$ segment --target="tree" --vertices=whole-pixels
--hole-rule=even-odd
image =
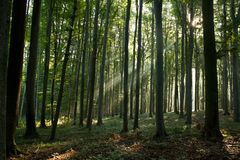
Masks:
[[[110,14],[111,0],[107,0],[106,13],[105,25],[104,30],[103,46],[102,61],[100,71],[99,93],[98,110],[98,120],[97,124],[100,125],[102,125],[103,124],[102,119],[103,111],[102,107],[103,103],[104,84],[104,76],[105,68],[106,54],[107,46],[108,30],[109,20]]]
[[[190,0],[189,4],[190,16],[190,24],[189,26],[190,30],[189,41],[189,45],[188,50],[186,54],[186,107],[187,115],[186,124],[192,124],[192,59],[193,55],[194,41],[194,37],[193,32],[194,34],[194,29],[192,23],[193,25],[194,11],[193,0]]]
[[[0,159],[5,160],[6,158],[6,106],[7,88],[6,84],[7,82],[7,74],[8,54],[8,43],[9,33],[10,13],[10,7],[11,1],[6,0],[2,0],[1,2],[0,0],[0,24],[2,25],[0,28],[0,75],[0,101],[0,147]]]
[[[125,33],[124,54],[124,87],[123,108],[123,127],[122,132],[128,132],[128,62],[129,52],[128,48],[129,38],[129,24],[130,18],[131,4],[131,0],[128,0],[127,3],[126,17],[125,22]]]
[[[228,52],[226,51],[227,49],[227,15],[226,0],[222,0],[223,14],[223,21],[222,25],[223,35],[223,47],[225,56],[221,59],[223,59],[223,70],[222,77],[223,81],[222,84],[222,103],[224,111],[224,115],[228,115],[230,114],[228,110],[228,69],[227,71],[228,65]]]
[[[135,26],[134,34],[133,47],[133,55],[132,70],[131,88],[130,89],[130,119],[133,119],[133,101],[134,97],[133,99],[134,85],[135,69],[136,49],[136,41],[137,31],[138,15],[138,0],[135,0],[136,8]]]
[[[163,38],[162,19],[162,0],[154,0],[154,7],[156,31],[156,46],[157,50],[156,61],[156,97],[158,97],[158,99],[156,102],[156,133],[155,138],[162,138],[166,136],[163,113]]]
[[[9,57],[8,69],[7,84],[7,139],[7,150],[8,154],[17,154],[19,151],[17,147],[16,146],[15,138],[16,126],[18,115],[19,106],[20,98],[21,86],[22,74],[24,49],[25,27],[26,7],[27,1],[25,0],[14,0],[13,3],[12,19],[11,30],[10,42]]]
[[[55,135],[58,121],[61,107],[62,103],[63,92],[65,80],[66,71],[67,67],[67,63],[69,59],[70,52],[70,48],[72,41],[72,36],[74,25],[75,20],[76,16],[77,6],[77,0],[74,0],[73,9],[73,10],[70,21],[70,27],[68,31],[68,36],[67,45],[64,57],[64,59],[62,67],[62,71],[61,78],[60,87],[58,95],[56,110],[56,111],[53,122],[50,138],[50,140],[54,140],[55,139]]]
[[[150,111],[149,116],[152,117],[154,110],[155,99],[154,90],[154,53],[155,53],[154,51],[155,47],[154,42],[155,44],[154,30],[155,32],[154,28],[155,24],[154,26],[154,5],[152,2],[152,25],[151,23],[152,27],[151,36],[152,41],[151,48],[151,69],[150,84],[150,109],[149,109]]]
[[[184,89],[185,91],[184,86],[185,69],[185,59],[184,61],[185,55],[184,57],[185,53],[185,42],[186,36],[185,38],[186,32],[186,8],[185,4],[181,4],[182,12],[181,26],[182,28],[181,49],[181,77],[180,94],[180,118],[183,118],[184,111],[183,113],[184,107],[184,100],[185,94]]]
[[[37,136],[38,136],[38,134],[36,130],[35,117],[35,97],[36,97],[35,93],[36,71],[37,67],[38,47],[39,27],[40,18],[41,0],[34,0],[33,12],[32,17],[31,36],[28,62],[26,84],[26,129],[25,136],[29,138],[33,138]]]
[[[98,32],[98,21],[100,6],[100,0],[96,0],[95,5],[95,11],[94,22],[93,39],[93,49],[91,57],[89,73],[89,96],[88,109],[87,124],[87,128],[91,129],[92,123],[92,115],[94,99],[94,94],[95,78],[96,66],[97,50]]]
[[[138,29],[138,45],[137,58],[137,62],[136,79],[136,90],[135,107],[135,111],[134,124],[133,128],[135,129],[139,128],[139,122],[138,124],[139,114],[139,108],[140,86],[140,71],[141,65],[142,49],[142,12],[143,4],[143,0],[139,0],[139,12]]]
[[[219,127],[219,123],[218,102],[218,87],[217,76],[216,61],[217,63],[216,50],[215,38],[214,27],[213,6],[213,0],[204,0],[202,1],[203,23],[204,45],[204,53],[205,67],[206,87],[205,85],[206,91],[206,102],[205,117],[204,136],[209,139],[214,138],[222,138],[221,132],[220,132]]]
[[[232,63],[233,61],[232,65],[233,83],[233,95],[234,121],[236,122],[240,122],[240,100],[239,95],[240,97],[239,88],[239,68],[238,70],[239,64],[238,47],[239,47],[238,38],[238,29],[240,22],[240,5],[239,8],[237,15],[236,16],[235,5],[235,0],[231,0],[231,8],[230,13],[231,11],[231,17],[233,29],[233,40]]]
[[[51,36],[52,21],[53,13],[53,8],[54,4],[53,0],[50,0],[49,3],[48,18],[47,22],[46,39],[45,58],[44,67],[44,73],[43,88],[43,92],[41,116],[41,122],[40,127],[45,128],[46,128],[45,120],[46,102],[47,93],[48,83],[49,65],[50,56],[50,52]]]
[[[83,126],[83,120],[84,104],[84,94],[85,88],[84,90],[85,86],[85,63],[88,41],[89,33],[88,29],[89,31],[88,23],[89,25],[89,0],[86,0],[85,18],[85,24],[84,28],[85,32],[84,33],[84,43],[82,57],[82,68],[81,79],[81,83],[80,100],[80,124],[78,125]]]

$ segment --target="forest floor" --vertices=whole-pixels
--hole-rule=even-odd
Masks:
[[[133,159],[142,160],[228,160],[232,159],[236,160],[240,160],[240,124],[232,122],[232,118],[228,116],[220,116],[220,121],[221,131],[224,137],[223,142],[210,142],[203,139],[199,130],[203,125],[203,113],[193,113],[193,124],[191,129],[185,125],[185,121],[183,119],[179,119],[177,114],[172,113],[167,113],[165,116],[165,122],[168,135],[165,139],[157,142],[152,138],[155,132],[155,122],[154,118],[150,118],[146,115],[140,115],[140,130],[130,130],[128,134],[121,134],[122,120],[118,117],[114,117],[104,118],[104,126],[97,126],[94,124],[91,131],[85,128],[81,128],[67,124],[60,126],[57,130],[56,140],[53,142],[48,141],[51,129],[38,129],[38,133],[40,134],[40,138],[32,140],[23,138],[24,130],[23,128],[17,129],[17,143],[21,149],[25,154],[10,158],[13,160],[66,160],[64,159],[77,160],[87,159],[96,160],[135,160]],[[133,120],[129,120],[129,128],[132,128]]]

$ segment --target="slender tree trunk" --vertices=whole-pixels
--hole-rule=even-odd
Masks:
[[[154,51],[155,47],[154,42],[155,44],[154,30],[155,32],[154,27],[154,7],[153,9],[154,4],[152,2],[152,26],[151,37],[152,41],[151,48],[151,75],[150,79],[151,77],[150,82],[150,111],[149,116],[151,117],[153,116],[154,108],[154,101],[155,97],[154,92]]]
[[[223,79],[222,88],[222,104],[224,112],[224,115],[228,115],[230,114],[228,110],[228,69],[227,71],[228,65],[228,52],[226,51],[227,49],[227,35],[226,31],[227,27],[227,15],[226,0],[222,0],[223,14],[223,27],[222,25],[223,33],[223,47],[225,56],[223,58],[223,66],[222,81]]]
[[[163,113],[163,38],[162,19],[162,0],[154,0],[154,8],[156,27],[156,45],[157,49],[156,64],[156,97],[158,97],[158,99],[156,102],[156,133],[155,137],[158,138],[162,138],[166,136]]]
[[[98,30],[98,20],[99,14],[100,0],[96,0],[95,3],[95,12],[94,23],[93,40],[93,49],[90,62],[89,79],[89,99],[87,121],[87,128],[91,129],[92,123],[92,116],[94,101],[94,92],[95,80],[96,64],[97,52],[97,48]]]
[[[38,136],[36,129],[35,118],[35,91],[35,84],[37,64],[38,50],[38,42],[39,32],[40,14],[41,4],[41,0],[34,0],[32,20],[31,36],[30,45],[29,56],[27,72],[26,89],[26,129],[25,136],[29,138],[33,138],[37,136]]]
[[[17,111],[19,107],[20,96],[21,90],[21,85],[22,73],[23,63],[24,45],[25,29],[26,5],[27,1],[25,0],[14,0],[13,4],[12,21],[11,34],[10,41],[9,60],[8,65],[7,88],[7,126],[6,130],[7,138],[7,152],[9,155],[12,154],[17,154],[18,151],[16,146],[15,137],[16,128],[17,120]]]
[[[185,69],[185,59],[184,61],[185,55],[184,57],[185,53],[185,40],[186,36],[185,38],[186,28],[186,7],[183,3],[182,6],[182,31],[181,48],[181,84],[180,89],[181,87],[180,92],[180,118],[183,118],[184,114],[184,100],[185,94],[184,89],[185,87],[184,88],[185,83],[184,85]]]
[[[137,58],[137,62],[136,79],[136,90],[135,107],[135,111],[134,124],[133,129],[135,129],[139,128],[139,108],[140,86],[140,73],[142,53],[142,14],[143,4],[143,0],[139,0],[139,12],[138,29],[138,45]]]
[[[186,71],[187,69],[186,76],[186,109],[187,113],[186,124],[192,125],[192,60],[194,44],[194,29],[192,24],[194,16],[194,11],[193,0],[190,0],[190,8],[189,6],[190,12],[190,28],[189,45],[189,49],[187,53],[185,54],[187,55],[186,60]]]
[[[8,62],[8,45],[9,33],[10,15],[11,1],[7,0],[1,0],[0,3],[0,24],[2,25],[0,28],[0,76],[0,103],[0,151],[0,158],[1,160],[5,160],[7,158],[6,155],[6,118],[7,92],[7,85],[6,87],[7,81],[7,74],[8,70],[7,66]]]
[[[112,1],[111,0],[107,0],[106,16],[105,23],[104,32],[103,47],[102,60],[100,72],[100,78],[99,93],[98,110],[98,120],[97,124],[100,125],[102,125],[103,124],[102,119],[103,113],[102,109],[103,101],[103,94],[105,93],[104,88],[104,75],[105,69],[106,53],[107,45],[108,31],[109,19],[110,13],[110,9]]]
[[[85,89],[85,68],[86,56],[88,41],[89,34],[88,30],[89,18],[89,0],[86,0],[86,4],[85,19],[86,20],[85,23],[84,31],[85,29],[84,39],[84,43],[82,57],[82,68],[81,79],[81,83],[80,100],[80,121],[79,125],[82,126],[83,126],[84,112],[84,97],[85,91],[84,93]]]
[[[214,26],[213,5],[213,0],[203,0],[202,3],[203,20],[204,46],[205,71],[206,81],[206,102],[205,117],[204,136],[209,139],[214,138],[222,138],[221,131],[220,133],[219,126],[219,119],[218,106],[218,102],[217,73],[216,64],[217,60],[216,53],[215,36],[214,31]]]
[[[54,4],[53,0],[51,0],[49,1],[48,18],[47,22],[46,41],[45,56],[44,69],[43,92],[42,104],[41,113],[41,122],[40,127],[42,128],[46,128],[45,118],[46,106],[47,89],[48,85],[48,81],[49,67],[50,53],[51,35],[52,22],[53,12],[53,8]]]
[[[133,93],[134,95],[134,83],[135,71],[135,67],[136,51],[136,41],[137,31],[138,15],[138,0],[135,0],[136,10],[135,25],[134,35],[133,46],[133,55],[132,70],[131,88],[130,89],[130,119],[133,119],[133,107],[134,103],[133,105],[134,98]]]
[[[55,114],[53,123],[50,138],[50,140],[54,140],[55,138],[55,136],[57,125],[60,112],[61,105],[62,101],[63,92],[65,80],[65,76],[67,67],[67,63],[69,59],[70,49],[71,44],[72,40],[72,36],[74,25],[76,15],[77,7],[77,0],[74,0],[73,10],[70,22],[70,26],[69,30],[68,35],[67,45],[65,53],[64,60],[62,68],[62,72],[61,77],[60,87],[58,95],[57,105],[56,108],[56,112]]]
[[[122,132],[128,132],[128,65],[129,59],[128,61],[129,53],[128,47],[129,41],[129,28],[130,18],[131,4],[131,0],[128,0],[127,2],[127,6],[125,22],[125,26],[124,49],[124,81],[124,88],[123,105],[123,125]]]
[[[178,41],[179,43],[178,38],[179,37],[178,34],[179,36],[178,29],[178,25],[176,25],[176,36],[175,51],[175,68],[176,66],[175,75],[175,86],[174,101],[174,112],[178,114],[179,113],[178,108],[179,105],[178,100],[178,74],[179,70],[178,65],[178,57],[179,51],[178,47],[179,49],[178,44],[179,46]]]

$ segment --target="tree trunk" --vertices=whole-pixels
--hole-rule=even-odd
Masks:
[[[75,18],[76,16],[77,4],[77,0],[74,0],[73,11],[71,18],[69,32],[68,31],[68,36],[67,45],[65,53],[64,60],[62,68],[62,72],[61,77],[60,87],[58,95],[57,105],[56,108],[56,112],[55,114],[53,123],[50,138],[50,140],[54,140],[55,138],[55,136],[57,125],[60,112],[61,105],[62,101],[63,92],[65,80],[65,76],[67,67],[67,63],[69,59],[70,49],[71,44],[72,40],[72,36],[74,25]]]
[[[97,124],[100,125],[102,125],[103,124],[102,119],[103,113],[102,109],[103,101],[103,94],[105,93],[104,88],[104,75],[105,69],[106,53],[107,45],[108,31],[109,19],[110,13],[110,9],[112,1],[111,0],[107,0],[106,16],[105,23],[104,36],[103,43],[102,64],[101,62],[100,76],[99,93],[98,110],[98,120]]]
[[[124,40],[125,38],[124,45],[124,78],[124,88],[123,105],[123,125],[122,132],[128,132],[128,62],[129,52],[128,48],[129,40],[129,26],[130,18],[131,4],[131,0],[128,0],[127,3],[126,17],[125,22],[125,35]]]
[[[240,102],[239,95],[240,97],[239,88],[239,68],[238,70],[239,65],[238,48],[238,31],[239,21],[235,15],[235,0],[231,0],[231,15],[233,30],[233,35],[234,39],[233,41],[232,62],[233,62],[232,65],[233,83],[233,99],[234,117],[234,121],[236,122],[240,122]],[[240,9],[239,10],[240,12]]]
[[[204,136],[209,139],[216,138],[222,138],[221,132],[220,132],[219,127],[219,123],[218,102],[218,96],[217,73],[216,64],[217,60],[216,53],[215,39],[214,26],[213,5],[213,0],[203,0],[202,3],[203,20],[204,46],[204,54],[205,66],[206,88],[206,102],[205,117]]]
[[[153,116],[154,108],[154,101],[155,97],[154,92],[154,51],[155,47],[154,43],[155,43],[154,37],[155,39],[154,34],[154,10],[153,5],[154,5],[152,2],[152,24],[151,39],[152,39],[151,44],[152,42],[151,47],[151,70],[150,85],[150,109],[149,109],[150,111],[149,116],[151,117]]]
[[[136,90],[135,107],[135,111],[134,124],[133,129],[135,129],[139,128],[139,108],[140,86],[140,70],[141,66],[142,50],[142,14],[143,4],[143,0],[139,0],[139,12],[138,29],[138,45],[137,58],[137,62],[136,79]]]
[[[135,71],[135,67],[136,51],[136,41],[137,31],[138,15],[138,0],[135,1],[136,9],[135,25],[134,35],[133,46],[133,55],[132,70],[131,88],[130,89],[130,119],[133,119],[133,107],[134,103],[133,105],[134,98],[133,93],[134,95],[134,83]]]
[[[227,26],[227,15],[226,0],[222,0],[223,14],[223,21],[222,25],[223,35],[223,46],[224,54],[225,54],[223,58],[223,65],[222,82],[222,104],[224,112],[224,115],[230,115],[229,111],[228,110],[228,69],[227,71],[228,65],[228,60],[227,43],[227,32],[226,34]]]
[[[81,79],[81,83],[80,100],[80,121],[79,125],[82,126],[83,126],[84,112],[84,97],[85,91],[84,93],[85,89],[85,68],[86,56],[88,41],[89,32],[88,31],[89,15],[89,0],[86,0],[85,22],[85,26],[84,28],[85,32],[84,37],[84,43],[82,57],[82,68]]]
[[[10,41],[9,60],[8,65],[7,88],[7,132],[6,130],[7,138],[7,153],[10,154],[17,154],[18,151],[16,146],[15,137],[17,118],[17,111],[19,107],[20,96],[21,90],[21,85],[22,73],[23,63],[24,45],[25,29],[26,5],[27,1],[25,0],[14,0],[13,4],[12,21],[11,34]]]
[[[53,9],[54,3],[53,5],[53,0],[51,0],[49,1],[48,18],[47,22],[46,39],[45,57],[44,67],[43,90],[42,106],[41,111],[41,122],[40,127],[42,128],[46,128],[45,118],[46,104],[47,91],[48,83],[49,65],[50,56],[50,52],[51,36],[52,21],[53,13]]]
[[[30,138],[34,138],[38,135],[36,130],[35,117],[35,95],[35,84],[37,64],[38,50],[38,42],[39,32],[40,14],[41,4],[41,0],[34,0],[32,20],[31,36],[30,45],[29,56],[27,72],[26,85],[26,128],[25,137]]]
[[[5,160],[6,158],[6,118],[7,92],[7,85],[6,87],[7,81],[7,74],[8,70],[7,66],[8,62],[8,43],[9,33],[10,15],[11,1],[7,0],[1,0],[0,3],[0,24],[2,25],[0,28],[0,75],[0,101],[0,149],[0,158],[1,160]]]
[[[155,138],[162,138],[166,136],[163,113],[163,38],[162,19],[162,0],[154,0],[154,8],[156,27],[156,44],[157,48],[156,65],[156,97],[158,97],[158,99],[156,102],[156,133]]]
[[[100,0],[96,0],[95,5],[95,13],[94,22],[93,39],[93,49],[90,61],[89,79],[89,99],[87,121],[87,128],[91,129],[92,123],[92,116],[94,101],[94,95],[95,77],[96,67],[97,49],[98,31],[98,20],[99,14]]]
[[[189,45],[188,52],[185,54],[187,55],[186,60],[186,109],[187,113],[186,124],[192,125],[192,60],[194,44],[194,29],[192,24],[194,16],[193,0],[190,0],[190,8],[189,6],[190,12],[190,28]]]
[[[178,44],[179,46],[178,41],[179,43],[178,38],[179,37],[178,34],[179,36],[178,29],[178,25],[176,25],[176,36],[175,51],[175,68],[176,66],[175,75],[175,86],[174,101],[174,111],[177,115],[179,113],[178,108],[179,105],[178,100],[178,70],[179,72],[178,63],[178,57],[179,51],[178,47],[179,49]]]
[[[183,118],[184,114],[184,100],[185,94],[184,89],[185,87],[184,88],[185,83],[184,85],[185,69],[185,59],[184,61],[185,55],[184,57],[185,53],[185,42],[186,36],[185,38],[186,28],[186,8],[185,4],[182,4],[182,31],[181,48],[181,84],[180,89],[181,87],[180,92],[180,118]]]

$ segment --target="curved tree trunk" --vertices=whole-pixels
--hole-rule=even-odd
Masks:
[[[77,6],[77,0],[74,0],[73,10],[71,18],[70,25],[71,26],[68,33],[69,34],[68,37],[67,45],[64,58],[64,62],[63,62],[61,78],[60,87],[58,97],[56,109],[56,113],[55,114],[53,123],[50,138],[50,140],[54,140],[55,138],[55,136],[57,125],[60,112],[61,105],[62,101],[63,92],[65,80],[65,76],[67,67],[67,63],[69,59],[70,49],[71,44],[72,40],[72,36],[74,25],[75,20],[76,16]]]

